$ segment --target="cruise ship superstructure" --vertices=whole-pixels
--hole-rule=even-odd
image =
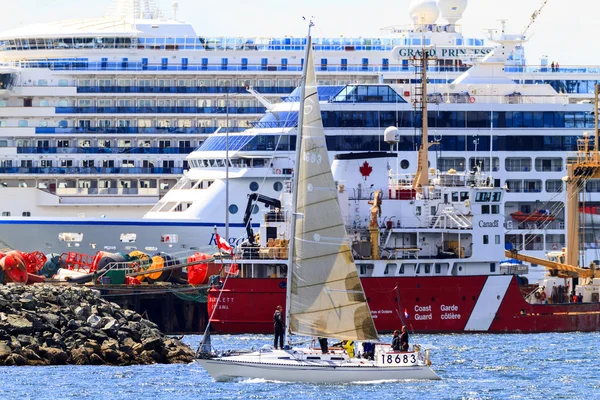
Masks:
[[[297,124],[297,93],[293,93],[300,76],[304,38],[215,38],[198,36],[188,24],[159,17],[147,2],[134,2],[140,19],[129,19],[130,8],[115,17],[57,23],[20,29],[0,35],[1,78],[0,105],[0,174],[2,241],[14,248],[59,252],[75,249],[82,252],[192,248],[214,243],[214,226],[225,232],[232,243],[244,240],[245,232],[243,217],[249,192],[276,198],[293,172],[294,131]],[[428,94],[430,139],[440,144],[431,148],[430,165],[434,170],[463,172],[478,168],[491,174],[495,187],[505,187],[506,241],[534,254],[559,249],[565,244],[562,182],[568,151],[575,150],[577,138],[593,127],[593,86],[600,78],[600,68],[563,66],[557,71],[542,60],[541,65],[527,66],[523,51],[523,36],[499,35],[494,43],[463,37],[457,24],[467,1],[420,0],[410,3],[414,26],[388,29],[386,37],[315,39],[315,54],[322,113],[330,155],[355,151],[397,151],[398,172],[415,166],[421,117],[414,103],[419,96],[419,69],[413,62],[424,48],[431,53]],[[398,127],[398,142],[392,150],[384,139],[384,130],[391,125]],[[592,229],[583,237],[590,258],[595,260],[596,234]],[[594,180],[587,185],[586,206],[593,207],[600,185]],[[371,196],[371,188],[365,185],[358,196]],[[261,208],[257,205],[250,209],[256,217]],[[440,10],[446,22],[436,23]],[[225,204],[227,185],[230,204]]]

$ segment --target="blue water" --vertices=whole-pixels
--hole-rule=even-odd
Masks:
[[[413,335],[410,340],[433,348],[433,366],[443,381],[406,381],[335,385],[318,385],[270,382],[255,380],[221,383],[214,383],[199,365],[163,365],[124,367],[67,366],[57,367],[0,367],[0,399],[50,399],[55,400],[78,399],[271,399],[387,399],[570,399],[600,399],[600,333],[570,333],[565,334],[509,335]],[[272,341],[270,336],[213,336],[213,346],[225,349],[259,347]],[[188,336],[184,341],[197,347],[199,336]]]

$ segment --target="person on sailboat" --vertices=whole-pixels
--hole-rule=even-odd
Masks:
[[[284,325],[282,313],[282,306],[278,305],[275,312],[273,317],[274,323],[274,348],[278,350],[278,341],[279,343],[279,348],[283,349],[284,331]]]
[[[401,347],[400,342],[400,332],[397,330],[395,330],[393,334],[392,344],[391,346],[393,351],[400,351]]]
[[[403,325],[402,329],[402,333],[400,336],[400,350],[405,352],[409,350],[409,335],[407,331],[407,327]]]
[[[342,342],[342,346],[348,355],[349,358],[354,358],[354,341],[350,340],[346,340]]]
[[[328,352],[328,339],[319,337],[318,339],[322,354],[327,354]]]

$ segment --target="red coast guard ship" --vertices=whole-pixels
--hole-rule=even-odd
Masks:
[[[477,171],[460,175],[452,170],[444,173],[428,169],[428,148],[432,146],[427,133],[427,119],[424,120],[416,173],[403,175],[395,152],[337,154],[333,160],[333,173],[337,182],[338,200],[345,218],[348,237],[376,327],[380,331],[391,331],[404,324],[416,332],[474,332],[517,333],[595,331],[600,328],[600,283],[594,283],[594,277],[600,277],[593,264],[588,268],[579,268],[578,192],[588,179],[600,177],[597,134],[593,148],[587,135],[579,141],[579,150],[568,166],[567,189],[568,249],[550,253],[547,260],[521,255],[504,243],[504,189],[492,187],[493,180]],[[289,193],[284,193],[279,200],[255,196],[249,200],[248,210],[254,209],[253,199],[272,208],[264,217],[258,237],[252,231],[247,211],[248,242],[238,250],[236,263],[241,267],[237,276],[225,276],[209,293],[208,303],[212,326],[217,333],[272,333],[272,314],[275,306],[285,303],[289,232]],[[529,269],[522,261],[546,266],[548,274],[531,285],[525,277]],[[396,128],[387,128],[384,139],[393,149],[397,142]],[[423,114],[427,114],[427,102],[416,100]],[[422,85],[422,98],[426,98],[427,85]],[[506,255],[517,260],[500,262]],[[427,52],[423,51],[422,63],[427,63]],[[421,81],[426,82],[425,69]],[[348,295],[352,297],[352,288],[348,288]]]

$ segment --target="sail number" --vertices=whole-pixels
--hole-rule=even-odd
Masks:
[[[304,162],[308,163],[321,164],[322,162],[322,156],[319,154],[315,152],[304,152]]]
[[[410,354],[406,353],[386,353],[381,355],[380,365],[414,365],[418,362],[416,356],[414,353]]]

